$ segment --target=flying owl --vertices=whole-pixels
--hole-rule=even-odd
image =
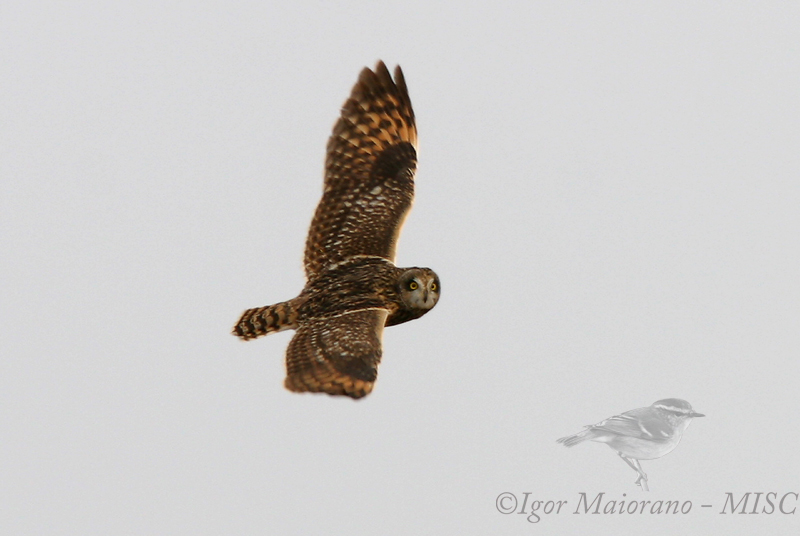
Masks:
[[[306,242],[304,261],[307,282],[300,295],[286,302],[245,311],[233,329],[233,334],[245,340],[288,329],[297,330],[287,347],[285,388],[297,392],[318,392],[360,398],[372,392],[382,354],[382,328],[419,318],[432,309],[439,299],[441,288],[438,276],[428,268],[399,268],[394,265],[396,244],[404,220],[413,202],[417,136],[414,115],[402,71],[398,65],[393,78],[383,62],[378,62],[374,71],[364,67],[344,106],[327,145],[323,196],[313,218]]]

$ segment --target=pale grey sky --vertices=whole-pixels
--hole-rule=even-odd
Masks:
[[[479,3],[271,2],[134,3],[10,1],[0,7],[0,471],[0,531],[4,534],[530,534],[534,532],[612,534],[797,534],[798,515],[719,516],[727,492],[797,492],[800,485],[798,399],[800,212],[800,5],[788,2],[559,2]],[[228,333],[242,310],[295,297],[303,285],[301,260],[306,230],[321,192],[324,149],[330,129],[361,68],[380,59],[403,66],[417,117],[420,141],[416,203],[399,242],[397,264],[430,266],[442,277],[443,297],[430,315],[384,332],[384,356],[374,393],[360,401],[290,393],[282,388],[287,332],[244,344]],[[649,499],[692,500],[690,516],[592,516],[572,514],[580,491],[643,500],[633,472],[604,445],[587,443],[568,450],[554,441],[603,418],[671,396],[685,399],[708,417],[694,421],[675,452],[642,465],[650,477]],[[568,510],[531,526],[522,515],[502,515],[494,505],[500,492],[569,501]]]

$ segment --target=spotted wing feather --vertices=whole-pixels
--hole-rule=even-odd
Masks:
[[[377,376],[377,368],[381,358],[381,335],[388,311],[381,309],[370,309],[357,311],[332,318],[311,319],[300,326],[289,344],[286,355],[287,373],[285,385],[288,390],[299,392],[321,392],[360,398],[370,393]]]
[[[323,196],[316,210],[307,239],[304,262],[307,276],[311,277],[327,266],[355,255],[379,256],[394,262],[396,242],[405,217],[413,202],[417,136],[414,115],[401,69],[396,67],[394,80],[383,62],[378,62],[374,71],[365,67],[345,104],[328,142]]]

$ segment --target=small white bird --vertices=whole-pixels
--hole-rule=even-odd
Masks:
[[[606,419],[594,425],[586,426],[586,429],[576,434],[558,439],[557,442],[570,447],[587,440],[605,443],[615,450],[623,460],[639,474],[636,482],[644,491],[648,491],[647,476],[642,470],[639,460],[648,460],[660,458],[673,450],[678,444],[684,432],[691,422],[692,418],[705,416],[695,412],[686,400],[671,398],[657,401],[650,406],[636,409]]]

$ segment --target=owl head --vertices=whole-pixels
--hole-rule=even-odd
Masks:
[[[436,305],[440,296],[441,288],[438,276],[429,268],[410,268],[402,271],[397,281],[397,291],[400,297],[399,309],[387,319],[387,326],[401,323],[421,317]]]

